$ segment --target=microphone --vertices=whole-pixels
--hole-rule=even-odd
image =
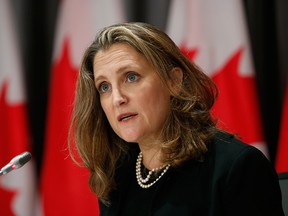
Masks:
[[[0,170],[0,176],[3,175],[4,175],[15,169],[21,168],[21,167],[29,161],[32,157],[31,153],[27,152],[23,152],[22,154],[16,156],[6,165]]]

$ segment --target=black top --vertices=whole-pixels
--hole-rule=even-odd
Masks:
[[[130,215],[141,216],[145,216],[149,215],[149,211],[151,208],[153,203],[151,198],[154,197],[158,187],[159,187],[167,180],[165,180],[168,175],[169,177],[169,169],[155,184],[148,188],[143,189],[143,188],[138,185],[136,178],[136,173],[134,178],[132,177],[130,181],[129,187],[127,188],[125,200],[124,199],[123,204],[121,207],[120,214],[118,215]],[[158,176],[152,176],[150,181],[154,181]],[[150,171],[145,168],[143,169],[146,169],[146,175]],[[161,173],[162,169],[161,171],[158,171]]]
[[[147,215],[164,216],[177,215],[186,216],[190,215],[229,216],[256,216],[261,215],[282,216],[284,215],[281,204],[281,194],[277,174],[271,164],[259,150],[249,145],[247,145],[226,134],[218,134],[213,141],[207,145],[208,151],[202,163],[194,160],[188,161],[178,168],[170,168],[161,179],[148,189],[143,189],[136,183],[135,166],[137,154],[124,164],[116,173],[117,190],[113,191],[110,197],[111,204],[108,208],[100,202],[100,212],[101,216],[111,216],[115,215],[136,216]]]

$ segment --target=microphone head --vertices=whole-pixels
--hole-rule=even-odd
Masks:
[[[31,160],[32,156],[31,153],[27,152],[24,152],[20,155],[19,160],[19,165],[21,165],[22,166],[30,160]]]
[[[21,154],[16,156],[6,165],[1,169],[0,170],[0,176],[8,173],[15,169],[17,169],[21,167],[29,161],[32,157],[32,155],[28,152],[24,152]]]

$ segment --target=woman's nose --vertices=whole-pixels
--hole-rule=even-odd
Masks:
[[[113,99],[113,103],[115,106],[119,106],[124,104],[127,103],[127,96],[126,96],[124,91],[119,89],[120,88],[115,88],[117,89],[113,89],[112,93],[113,97],[112,95]]]

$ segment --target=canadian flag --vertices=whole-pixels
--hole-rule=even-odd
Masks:
[[[117,0],[88,0],[84,1],[74,0],[63,0],[60,2],[55,39],[50,86],[50,93],[48,101],[48,112],[46,138],[43,166],[41,180],[41,184],[42,200],[45,216],[75,216],[82,216],[99,215],[98,201],[95,195],[91,191],[88,185],[88,179],[89,175],[88,170],[78,167],[69,156],[67,148],[67,143],[68,131],[73,103],[77,74],[84,51],[90,44],[93,40],[97,32],[103,27],[117,22],[124,21],[121,1]]]
[[[268,157],[266,145],[263,138],[255,83],[254,72],[245,21],[243,6],[241,0],[220,0],[216,1],[204,0],[175,0],[171,2],[171,8],[169,16],[167,33],[176,43],[184,53],[207,73],[215,82],[219,90],[219,96],[212,111],[215,117],[219,119],[219,126],[231,132],[238,134],[243,141],[258,148]]]
[[[15,31],[15,25],[13,21],[11,6],[9,0],[0,0],[0,30],[1,34],[0,41],[0,168],[5,165],[15,156],[25,151],[31,151],[30,141],[26,109],[26,103],[23,79],[23,73],[20,61],[18,42]],[[19,169],[0,177],[0,216],[31,216],[36,215],[36,193],[35,164],[33,159]]]
[[[283,105],[282,114],[282,121],[280,129],[279,141],[276,159],[276,169],[278,173],[284,172],[288,172],[288,83],[286,86],[286,92]]]

